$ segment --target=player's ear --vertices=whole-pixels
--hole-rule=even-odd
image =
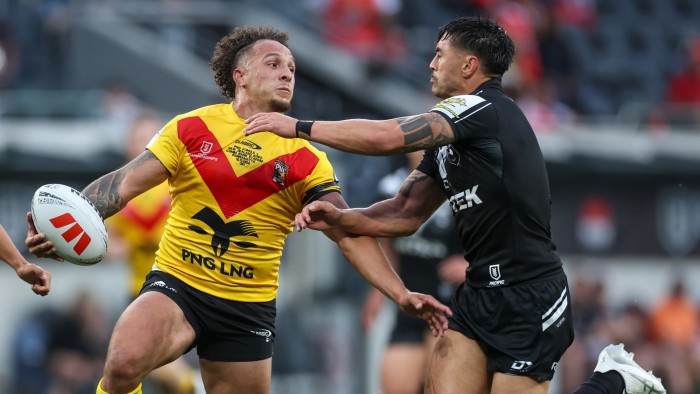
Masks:
[[[462,66],[462,77],[467,78],[474,74],[478,70],[479,66],[479,60],[476,56],[472,55],[465,55],[464,62]]]
[[[233,79],[237,87],[244,87],[245,85],[245,77],[246,71],[240,67],[236,67],[233,71]]]

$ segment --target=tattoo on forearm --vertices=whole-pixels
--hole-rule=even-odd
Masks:
[[[135,170],[139,165],[148,160],[156,159],[154,155],[147,151],[120,169],[99,178],[87,186],[82,192],[94,204],[102,218],[106,219],[121,210],[126,204],[126,202],[119,193],[119,188],[127,174]]]
[[[399,192],[403,197],[408,198],[412,189],[417,183],[427,179],[429,177],[424,174],[416,175],[413,173],[405,180],[400,189]]]
[[[84,189],[83,193],[95,206],[103,219],[110,217],[123,208],[122,200],[118,193],[118,189],[124,177],[124,169],[120,169],[101,177],[93,182]]]
[[[450,137],[449,125],[439,114],[429,113],[416,116],[398,118],[398,122],[404,134],[405,152],[418,150],[415,148],[423,149],[431,147],[446,145],[452,142],[454,138]]]

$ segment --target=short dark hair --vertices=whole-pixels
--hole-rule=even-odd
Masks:
[[[217,44],[209,64],[214,73],[214,79],[223,96],[233,100],[236,86],[233,77],[233,71],[238,65],[241,59],[250,49],[255,42],[267,39],[276,41],[287,47],[288,33],[269,27],[260,27],[240,26],[235,28],[230,34],[222,38]]]
[[[482,16],[467,16],[455,19],[440,28],[437,41],[448,39],[451,45],[469,52],[478,57],[484,69],[485,74],[494,74],[500,77],[507,71],[513,61],[515,54],[515,45],[504,29],[495,22]]]

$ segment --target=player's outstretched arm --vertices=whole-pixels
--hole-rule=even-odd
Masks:
[[[447,328],[447,316],[451,316],[451,310],[431,296],[420,293],[412,292],[405,288],[404,284],[391,265],[376,239],[348,233],[339,229],[334,229],[323,232],[330,238],[337,243],[344,256],[357,271],[372,285],[397,304],[406,313],[412,316],[420,318],[426,321],[435,335],[442,335]],[[340,208],[347,208],[347,205],[339,193],[330,193],[320,198]]]
[[[436,181],[415,169],[406,179],[395,197],[374,204],[366,208],[343,209],[333,203],[321,200],[313,202],[304,207],[301,213],[297,214],[292,224],[298,232],[308,228],[323,231],[337,228],[350,233],[386,238],[410,235],[414,233],[435,211],[445,201],[445,195]]]
[[[27,262],[20,252],[12,242],[4,228],[0,225],[0,259],[14,269],[19,278],[28,283],[32,286],[32,290],[37,294],[44,296],[48,294],[50,290],[50,285],[51,277],[49,272],[36,265]]]
[[[454,133],[450,124],[442,115],[434,112],[385,120],[377,120],[355,119],[339,121],[316,121],[312,124],[303,122],[299,123],[297,119],[278,113],[257,113],[246,120],[247,125],[244,131],[245,135],[268,131],[287,138],[303,138],[329,146],[343,151],[368,155],[386,155],[404,152],[410,152],[449,144],[455,140]]]

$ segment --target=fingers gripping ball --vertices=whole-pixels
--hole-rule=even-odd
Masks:
[[[37,189],[32,199],[31,210],[34,223],[38,232],[45,234],[49,241],[53,243],[57,250],[56,254],[63,258],[64,260],[77,265],[92,265],[102,261],[107,251],[107,231],[103,220],[94,206],[84,195],[71,187],[59,184],[47,184]]]

